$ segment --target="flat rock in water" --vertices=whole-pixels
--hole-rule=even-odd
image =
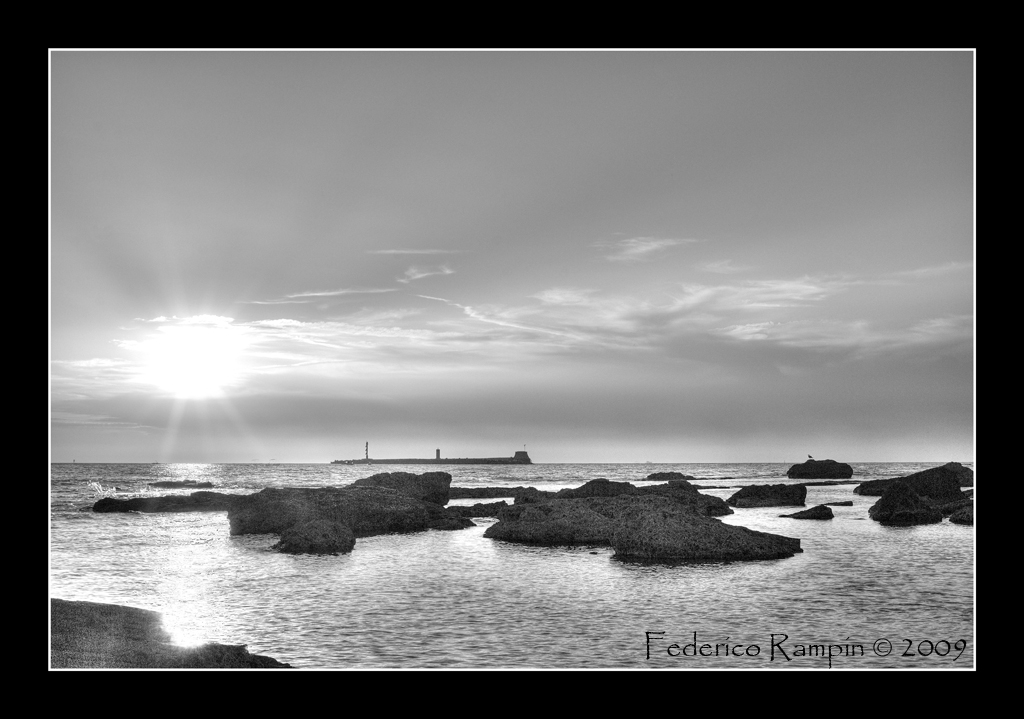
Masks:
[[[831,459],[820,460],[808,459],[806,462],[792,466],[787,472],[788,478],[803,479],[849,479],[853,474],[853,469],[849,464],[841,463]]]
[[[835,518],[832,511],[827,505],[818,505],[812,508],[791,514],[783,514],[778,516],[788,518],[814,520],[829,520]]]
[[[646,479],[650,481],[655,481],[668,482],[681,480],[684,481],[697,481],[695,477],[678,472],[673,471],[671,472],[660,472],[649,474]]]
[[[394,489],[350,485],[342,488],[330,487],[317,489],[297,488],[267,488],[256,494],[243,496],[228,512],[231,535],[273,533],[280,533],[297,524],[317,519],[340,523],[349,527],[357,538],[385,534],[415,532],[433,528],[448,529],[472,526],[472,522],[449,515],[443,506],[411,497]]]
[[[789,557],[802,551],[799,539],[755,531],[744,527],[725,524],[718,520],[686,510],[663,508],[654,510],[634,504],[619,513],[612,542],[616,558],[625,561],[668,563],[687,562],[722,562],[779,559]]]
[[[498,513],[499,522],[485,530],[484,537],[513,542],[551,546],[614,546],[618,558],[633,561],[669,562],[698,561],[725,561],[789,557],[800,551],[799,540],[767,534],[725,524],[704,514],[702,508],[670,496],[648,495],[618,495],[620,496],[570,499],[555,499],[531,505],[516,505]]]
[[[843,501],[827,503],[823,506],[853,506],[853,500],[846,500],[848,501]]]
[[[806,486],[799,484],[777,484],[773,485],[751,485],[743,487],[726,500],[727,505],[743,508],[782,506],[804,506],[807,490]]]
[[[129,499],[104,498],[97,501],[92,507],[92,511],[99,513],[124,512],[141,512],[145,513],[178,512],[228,511],[247,495],[228,494],[206,491],[200,491],[185,495],[177,495],[158,497],[137,497]]]
[[[941,512],[933,507],[930,503],[926,502],[905,483],[897,482],[891,485],[874,505],[869,509],[868,513],[870,518],[884,525],[893,526],[909,526],[941,522],[943,517]]]
[[[868,496],[881,496],[892,483],[899,482],[905,483],[919,496],[929,498],[935,502],[943,503],[953,501],[963,497],[960,487],[973,485],[973,471],[954,461],[942,466],[928,469],[902,477],[869,481],[860,484],[853,490],[857,494]]]
[[[244,645],[207,644],[197,647],[181,647],[171,644],[171,636],[164,630],[160,613],[133,607],[69,600],[50,599],[51,616],[50,663],[51,668],[124,668],[139,669],[162,668],[286,668],[291,666],[266,656],[250,654]]]
[[[411,497],[442,505],[447,504],[450,499],[450,486],[452,479],[451,474],[444,472],[430,472],[417,475],[413,473],[403,472],[377,473],[369,477],[356,480],[351,486],[383,487],[396,490]]]

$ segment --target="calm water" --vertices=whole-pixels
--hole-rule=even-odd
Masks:
[[[784,560],[678,566],[643,566],[611,560],[611,548],[535,548],[497,542],[481,536],[493,519],[477,519],[473,529],[361,538],[352,554],[335,557],[291,556],[269,551],[277,535],[229,536],[226,513],[102,514],[77,511],[104,495],[124,497],[177,492],[146,487],[150,481],[190,479],[215,482],[217,491],[249,493],[268,487],[340,486],[378,471],[431,471],[433,467],[311,465],[51,464],[50,596],[122,604],[161,611],[177,643],[237,643],[302,668],[828,668],[829,662],[808,645],[833,645],[833,668],[974,668],[974,530],[949,523],[909,528],[884,528],[866,516],[876,498],[855,496],[852,485],[808,488],[807,505],[853,499],[853,507],[834,507],[835,520],[819,522],[779,518],[784,508],[739,509],[721,521],[802,539],[803,553]],[[538,464],[527,466],[447,466],[455,486],[536,486],[545,490],[572,487],[597,477],[636,482],[656,471],[680,471],[697,477],[704,486],[787,482],[784,464]],[[856,480],[900,476],[935,464],[853,464]],[[727,498],[736,489],[708,489],[706,493]],[[690,657],[694,635],[705,656]],[[453,500],[453,505],[497,500]]]

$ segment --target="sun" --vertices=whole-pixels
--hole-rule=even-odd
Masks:
[[[199,399],[222,396],[225,388],[238,380],[242,371],[241,361],[245,345],[244,336],[239,329],[228,324],[196,324],[164,325],[153,338],[143,343],[146,356],[142,376],[144,380],[179,398]]]

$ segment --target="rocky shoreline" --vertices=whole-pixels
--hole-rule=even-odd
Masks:
[[[57,669],[225,669],[288,668],[291,666],[267,656],[251,654],[244,645],[205,644],[197,647],[182,647],[172,644],[170,635],[164,630],[160,613],[127,606],[50,598],[50,668]]]

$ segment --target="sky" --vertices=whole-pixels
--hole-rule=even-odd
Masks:
[[[320,462],[361,457],[368,441],[371,457],[506,457],[525,447],[535,462],[801,462],[808,456],[848,461],[974,461],[974,53],[970,51],[582,51],[176,52],[55,50],[50,53],[49,259],[50,457],[53,462]]]

